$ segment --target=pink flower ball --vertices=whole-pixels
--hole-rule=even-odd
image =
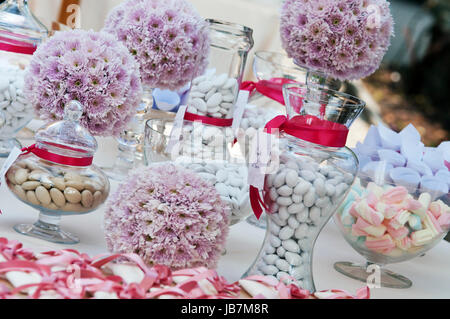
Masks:
[[[140,65],[142,83],[151,88],[156,88],[176,90],[182,87],[187,83],[204,72],[208,63],[210,41],[208,24],[200,16],[192,5],[184,0],[126,0],[113,10],[106,20],[104,30],[117,36],[118,39],[124,43]]]
[[[197,267],[215,268],[218,260],[224,248],[229,224],[228,209],[213,186],[191,171],[172,164],[166,164],[141,168],[133,171],[108,202],[104,219],[106,242],[110,251],[118,253],[135,253],[141,256],[146,263],[152,265],[157,264],[166,265],[173,269],[179,269]]]
[[[287,53],[298,64],[312,70],[319,71],[339,80],[349,80],[362,78],[371,74],[377,70],[390,44],[390,38],[393,34],[393,19],[390,12],[389,3],[385,0],[287,0],[283,3],[281,18],[281,36],[282,44]]]
[[[59,120],[63,118],[65,105],[72,100],[77,100],[84,106],[84,113],[80,122],[91,134],[101,136],[116,136],[120,134],[134,115],[142,95],[142,88],[139,72],[139,67],[125,46],[109,34],[80,30],[58,32],[47,41],[41,44],[33,56],[25,76],[24,92],[40,118],[47,121]]]

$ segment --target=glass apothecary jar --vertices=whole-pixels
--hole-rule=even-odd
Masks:
[[[201,76],[193,79],[188,104],[191,107],[189,111],[199,115],[217,118],[233,118],[233,107],[237,100],[239,90],[246,64],[248,54],[254,44],[252,35],[254,30],[245,26],[240,25],[218,20],[208,19],[207,21],[210,26],[210,34],[211,44],[209,61],[209,65],[206,72]]]
[[[36,135],[36,144],[24,150],[23,154],[16,160],[6,174],[7,185],[17,198],[28,205],[40,211],[39,220],[33,224],[21,224],[14,227],[17,232],[52,242],[66,244],[74,244],[80,242],[76,236],[60,229],[59,224],[61,216],[87,214],[97,209],[107,198],[110,190],[109,181],[99,168],[92,164],[94,154],[97,149],[97,143],[94,137],[78,123],[84,110],[79,102],[73,101],[66,108],[63,121],[56,122],[39,129]]]
[[[268,220],[265,240],[256,260],[245,275],[258,274],[273,276],[279,280],[292,282],[305,289],[315,291],[312,270],[313,248],[318,235],[349,192],[358,170],[357,158],[351,150],[345,147],[349,127],[362,111],[366,103],[355,97],[319,87],[309,87],[298,84],[286,84],[283,89],[288,112],[288,117],[280,116],[267,124],[279,130],[280,137],[279,141],[280,151],[279,161],[270,175],[266,175],[263,194]]]
[[[27,100],[23,92],[25,70],[28,65],[32,55],[40,43],[48,36],[48,32],[44,25],[35,18],[28,6],[28,1],[24,0],[6,0],[0,6],[0,73],[3,75],[0,79],[0,110],[4,112],[6,119],[4,127],[0,129],[0,157],[7,157],[14,146],[20,147],[19,142],[14,138],[17,133],[30,122],[33,117],[33,110],[31,105]]]

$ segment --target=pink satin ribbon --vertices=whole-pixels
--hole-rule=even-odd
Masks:
[[[284,84],[297,83],[296,81],[290,79],[282,78],[273,78],[269,80],[262,80],[257,82],[247,81],[242,83],[239,89],[249,91],[251,95],[254,91],[256,91],[265,96],[280,103],[280,104],[285,105],[282,88]]]
[[[79,157],[73,157],[65,156],[53,153],[48,151],[44,149],[39,148],[34,144],[29,147],[22,149],[22,155],[26,155],[32,153],[41,159],[60,164],[64,165],[80,167],[86,167],[91,165],[93,161],[93,156]],[[60,145],[57,145],[58,147],[73,150],[80,152],[85,152],[85,151],[64,146]]]
[[[5,51],[22,54],[31,55],[36,51],[37,47],[33,44],[27,42],[16,40],[7,37],[1,36],[7,34],[8,34],[15,37],[19,37],[20,35],[15,34],[8,32],[1,32],[0,35],[0,49],[1,51]]]
[[[204,124],[221,127],[231,127],[233,123],[233,119],[226,119],[214,118],[195,114],[187,112],[186,112],[184,117],[184,121],[185,120],[193,122],[200,122]]]

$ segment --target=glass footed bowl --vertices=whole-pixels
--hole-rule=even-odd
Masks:
[[[431,190],[423,190],[413,187],[386,182],[375,183],[373,179],[360,173],[349,195],[334,216],[334,220],[347,242],[361,255],[367,259],[366,265],[358,265],[348,262],[338,262],[333,266],[337,271],[352,278],[365,282],[371,274],[368,267],[374,264],[381,267],[379,284],[384,287],[397,288],[408,288],[413,284],[410,280],[403,276],[381,268],[385,265],[406,261],[423,254],[438,244],[448,233],[450,225],[450,194],[437,193]]]
[[[96,210],[106,199],[110,191],[109,181],[102,171],[91,163],[98,146],[94,137],[84,128],[80,126],[79,121],[83,113],[83,106],[78,101],[71,101],[65,108],[64,120],[48,124],[37,131],[36,136],[36,144],[29,147],[11,165],[6,174],[7,185],[17,198],[26,204],[40,211],[39,220],[33,224],[23,224],[17,225],[13,228],[19,233],[57,243],[68,244],[74,244],[79,242],[78,237],[60,229],[59,224],[61,216],[86,214]]]
[[[40,211],[39,220],[34,224],[21,224],[14,227],[20,233],[47,240],[52,242],[66,244],[74,244],[80,242],[77,237],[64,231],[59,228],[59,221],[62,216],[87,214],[97,209],[107,199],[109,192],[109,183],[106,176],[102,173],[100,169],[93,165],[83,168],[70,167],[56,164],[40,159],[33,154],[29,154],[19,158],[7,172],[6,179],[9,190],[22,202]]]

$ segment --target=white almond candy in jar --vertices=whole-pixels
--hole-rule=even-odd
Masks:
[[[211,160],[199,161],[192,158],[183,156],[178,158],[175,162],[197,173],[208,182],[214,185],[221,198],[230,208],[230,226],[235,225],[249,216],[252,212],[249,195],[248,191],[249,187],[246,180],[247,174],[247,168],[244,164],[232,163],[227,161],[217,160]]]
[[[90,135],[88,131],[79,125],[79,120],[83,112],[83,108],[79,102],[72,101],[65,108],[64,120],[47,125],[36,132],[36,144],[28,148],[13,164],[6,174],[7,186],[16,196],[21,201],[40,211],[39,220],[33,224],[20,224],[13,227],[16,231],[22,234],[39,238],[56,243],[71,244],[80,242],[76,236],[60,229],[59,223],[62,216],[71,215],[87,214],[95,210],[107,199],[110,187],[108,179],[100,169],[92,164],[94,154],[97,149],[97,143],[94,137]]]
[[[229,119],[233,118],[234,108],[245,68],[248,53],[253,46],[252,29],[245,26],[218,20],[206,19],[209,26],[210,49],[209,52],[209,64],[204,74],[194,79],[193,78],[188,106],[195,108],[198,115],[224,119]]]
[[[3,112],[5,116],[5,123],[0,129],[0,157],[7,157],[9,153],[14,146],[20,147],[19,142],[14,138],[17,133],[31,121],[34,115],[33,108],[25,96],[23,91],[25,70],[19,66],[11,64],[12,65],[4,65],[0,61],[0,74],[2,74],[0,81],[0,112]]]
[[[278,167],[265,178],[264,202],[267,207],[267,235],[259,255],[248,271],[248,275],[264,271],[268,265],[266,256],[269,246],[278,249],[274,244],[283,248],[283,253],[277,255],[279,259],[270,265],[270,274],[280,279],[287,273],[304,289],[315,291],[312,266],[314,244],[321,231],[349,192],[358,170],[358,163],[356,157],[345,145],[346,133],[337,138],[338,134],[348,132],[348,128],[360,113],[365,105],[362,101],[354,97],[337,92],[294,84],[283,88],[288,99],[289,131],[280,130],[280,151]],[[313,129],[319,132],[315,138],[306,135],[305,139],[301,139],[306,125],[314,125]],[[330,137],[329,127],[333,129]],[[298,100],[303,102],[298,106]],[[274,266],[279,270],[274,272]],[[329,105],[326,101],[333,101]]]
[[[214,69],[210,69],[202,76],[194,80],[190,95],[188,102],[189,107],[188,112],[200,115],[217,118],[229,119],[233,117],[235,103],[239,88],[239,84],[236,78],[229,77],[226,73],[220,74],[216,74]]]

